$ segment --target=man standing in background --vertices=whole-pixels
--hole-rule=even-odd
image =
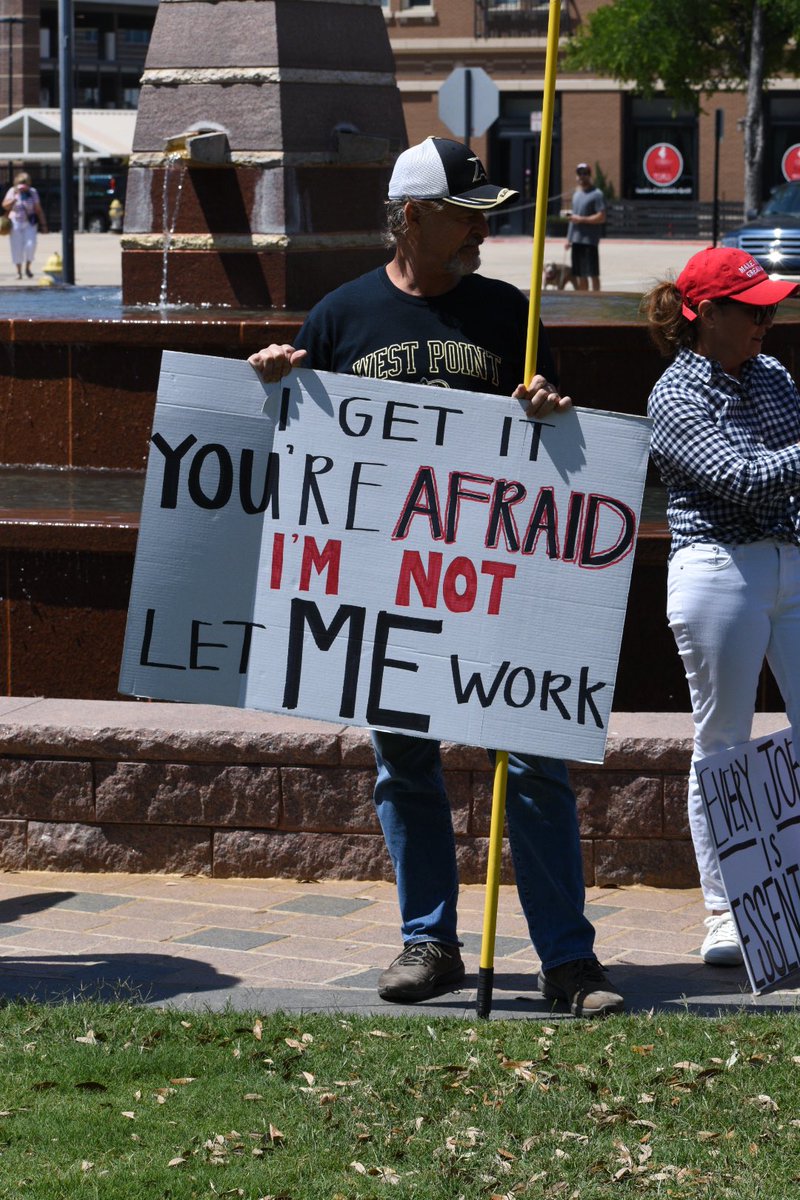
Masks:
[[[573,194],[566,244],[571,250],[571,264],[573,283],[576,290],[588,290],[590,279],[592,290],[600,290],[599,250],[598,246],[602,227],[606,220],[606,208],[603,193],[592,181],[591,168],[583,161],[576,166],[576,188]]]

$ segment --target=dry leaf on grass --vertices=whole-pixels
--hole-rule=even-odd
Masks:
[[[384,1182],[396,1185],[400,1183],[400,1177],[396,1171],[390,1167],[380,1167],[376,1166],[368,1167],[357,1161],[352,1161],[349,1166],[357,1173],[366,1176],[378,1178]]]

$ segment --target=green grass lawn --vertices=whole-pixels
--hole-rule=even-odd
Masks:
[[[0,1197],[4,1200],[177,1200],[218,1197],[285,1200],[460,1200],[553,1197],[581,1200],[634,1196],[783,1200],[800,1195],[800,1036],[795,1015],[723,1015],[715,1020],[676,1014],[608,1018],[605,1022],[486,1021],[415,1018],[184,1013],[113,1004],[78,1003],[56,1007],[16,1004],[0,1009]]]

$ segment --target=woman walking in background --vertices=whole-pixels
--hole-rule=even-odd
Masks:
[[[23,266],[27,277],[32,278],[32,263],[36,249],[38,231],[47,232],[46,221],[37,190],[32,185],[30,176],[23,171],[15,175],[13,185],[7,192],[2,204],[11,221],[11,228],[9,238],[12,260],[16,267],[19,280],[23,279]]]
[[[777,681],[800,750],[800,394],[782,364],[760,352],[779,303],[796,289],[792,282],[771,280],[751,256],[734,248],[714,248],[693,255],[675,282],[661,282],[645,296],[641,306],[658,349],[675,357],[652,390],[647,411],[654,420],[651,453],[668,491],[668,517],[671,535],[667,615],[687,675],[694,721],[694,748],[688,795],[689,819],[705,904],[707,933],[700,953],[707,964],[740,965],[742,954],[717,861],[694,768],[696,761],[750,739],[759,675],[766,656]]]

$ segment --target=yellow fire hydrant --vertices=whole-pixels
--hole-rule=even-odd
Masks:
[[[43,286],[49,286],[55,283],[62,281],[63,269],[63,265],[61,256],[58,252],[53,252],[46,261],[43,270],[44,273],[38,283]]]
[[[124,207],[118,198],[114,198],[111,202],[109,209],[110,230],[121,234],[123,227]]]

